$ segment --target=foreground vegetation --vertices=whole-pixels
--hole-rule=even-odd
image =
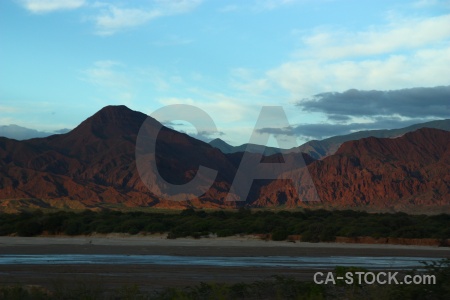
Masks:
[[[67,285],[60,283],[49,289],[41,287],[17,285],[0,287],[0,299],[65,299],[69,300],[76,299],[152,299],[156,300],[183,299],[274,299],[389,299],[397,300],[402,299],[450,299],[450,259],[430,264],[426,264],[424,273],[413,270],[408,274],[426,274],[436,276],[436,284],[430,285],[396,285],[392,284],[380,285],[347,285],[343,284],[329,285],[318,285],[312,282],[301,282],[291,278],[275,276],[268,280],[258,281],[251,283],[224,284],[216,283],[201,283],[195,286],[180,288],[167,288],[161,291],[144,292],[137,286],[126,286],[113,290],[108,290],[99,285],[80,282]],[[363,269],[336,267],[334,274],[349,272],[364,271]]]
[[[442,240],[444,246],[446,239],[450,238],[450,215],[444,214],[431,216],[425,215],[408,215],[404,213],[370,213],[346,210],[342,211],[308,210],[295,212],[283,211],[276,212],[266,211],[253,212],[247,209],[241,209],[237,211],[218,211],[206,212],[202,210],[197,211],[189,209],[176,214],[136,212],[124,212],[108,210],[99,212],[87,211],[78,213],[65,211],[46,213],[41,211],[25,212],[18,214],[0,214],[0,235],[34,236],[44,234],[88,235],[94,233],[127,233],[131,234],[146,233],[168,233],[168,238],[191,237],[199,238],[211,234],[215,234],[219,237],[223,237],[241,234],[269,234],[273,240],[284,240],[290,235],[301,235],[302,241],[316,242],[323,241],[334,241],[336,236],[349,237],[368,236],[377,238],[382,237],[405,238],[433,238]]]

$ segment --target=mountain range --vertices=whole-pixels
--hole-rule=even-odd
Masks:
[[[350,136],[336,137],[322,146],[342,143],[333,155],[331,146],[324,146],[320,159],[298,150],[283,154],[277,153],[262,157],[262,165],[269,168],[272,163],[285,161],[290,167],[285,170],[285,175],[275,179],[255,180],[245,201],[225,201],[243,156],[260,159],[261,154],[239,152],[225,153],[207,143],[163,126],[157,121],[140,112],[133,111],[124,106],[107,106],[83,122],[70,132],[22,141],[0,137],[0,211],[15,211],[30,207],[86,209],[137,207],[180,208],[280,207],[293,208],[301,206],[314,207],[413,211],[422,212],[426,210],[441,212],[450,211],[450,131],[425,127],[419,124],[417,128],[378,132],[384,138],[352,136],[358,140],[346,141]],[[162,193],[152,192],[142,180],[137,169],[135,156],[138,133],[145,120],[148,131],[161,128],[152,154],[161,176],[157,176],[151,170],[145,175],[150,184]],[[167,183],[184,184],[190,182],[197,173],[199,165],[218,171],[213,184],[206,192],[190,200],[172,201],[163,196]],[[449,126],[447,120],[435,126]],[[303,165],[295,166],[294,161],[304,161]],[[244,170],[244,175],[250,175],[252,170]],[[318,196],[318,201],[311,201],[313,196]]]
[[[6,137],[11,139],[22,140],[45,137],[55,134],[66,133],[70,131],[69,129],[61,129],[54,132],[50,132],[40,131],[20,126],[13,124],[8,125],[4,125],[0,126],[0,137]]]
[[[288,153],[293,152],[300,153],[300,152],[309,154],[312,157],[316,159],[320,159],[336,152],[341,144],[345,142],[369,137],[386,138],[393,138],[398,137],[421,128],[435,128],[450,131],[450,119],[444,119],[421,123],[398,129],[370,130],[354,132],[350,134],[330,137],[322,140],[312,140],[305,143],[298,147],[290,149],[281,149],[274,147],[266,147],[261,145],[249,144],[243,144],[239,146],[233,146],[218,138],[209,142],[210,145],[219,149],[224,153],[231,153],[248,151],[254,153],[260,153],[266,155],[272,155],[278,153]]]

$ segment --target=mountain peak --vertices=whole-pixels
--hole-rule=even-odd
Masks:
[[[114,106],[110,105],[103,108],[80,124],[74,131],[85,135],[93,134],[100,138],[105,138],[120,135],[137,135],[138,132],[142,124],[148,116],[140,112],[131,110],[127,106],[123,105]]]
[[[123,105],[116,105],[118,106],[108,105],[110,106],[106,106],[101,109],[90,118],[93,118],[97,120],[97,121],[101,120],[108,121],[124,119],[124,117],[126,117],[134,114],[142,114],[142,113],[134,111],[128,108],[127,106]]]
[[[221,139],[220,138],[216,138],[212,140],[208,143],[211,145],[225,145],[230,146],[230,145]]]

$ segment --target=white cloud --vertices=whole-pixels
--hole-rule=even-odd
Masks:
[[[266,12],[296,4],[301,3],[314,2],[310,0],[254,0],[252,1],[242,1],[236,2],[239,4],[228,4],[223,6],[218,9],[218,12],[224,13],[228,13],[240,11],[245,11],[253,13],[257,13]],[[314,0],[317,1],[331,1],[329,0]]]
[[[205,93],[210,96],[201,100],[190,98],[167,97],[159,99],[159,102],[164,105],[181,104],[186,104],[195,106],[205,111],[213,118],[215,122],[224,124],[233,122],[242,121],[248,117],[247,113],[251,110],[240,100],[220,93]]]
[[[448,84],[450,76],[450,46],[439,49],[424,49],[409,55],[391,55],[387,58],[369,59],[358,61],[352,61],[326,62],[314,60],[289,62],[267,72],[267,77],[281,88],[289,92],[294,100],[321,92],[332,91],[342,91],[352,88],[369,90],[373,89],[382,90],[415,87],[429,87]]]
[[[147,11],[139,9],[124,9],[111,5],[106,9],[102,10],[102,11],[99,15],[95,17],[95,22],[97,29],[96,33],[100,35],[111,35],[117,32],[117,31],[142,25],[157,17],[161,16],[161,12],[157,10],[153,10]]]
[[[13,113],[18,111],[17,107],[10,106],[0,105],[0,112],[3,113]]]
[[[187,13],[191,11],[201,4],[204,0],[157,0],[156,2],[157,4],[164,13],[164,15],[169,15],[182,14]]]
[[[32,13],[41,14],[57,11],[66,10],[71,10],[86,6],[95,11],[94,15],[86,19],[93,21],[96,28],[95,33],[99,35],[111,35],[123,30],[141,26],[157,18],[161,17],[187,13],[191,11],[201,4],[204,0],[161,0],[129,1],[129,7],[109,2],[93,2],[88,4],[87,0],[16,0],[20,5]]]
[[[371,28],[367,30],[356,32],[325,30],[318,29],[315,34],[304,37],[303,41],[306,48],[297,54],[301,57],[315,57],[321,59],[337,59],[349,57],[377,55],[381,54],[390,53],[394,51],[413,49],[441,41],[450,37],[450,14],[430,18],[416,19],[402,19],[397,18],[393,20],[387,25],[380,28]]]
[[[259,11],[262,10],[271,10],[276,9],[280,7],[296,3],[302,1],[309,1],[307,0],[256,0],[254,4],[254,9]]]
[[[123,30],[140,26],[145,24],[155,19],[162,17],[180,14],[188,13],[202,3],[203,0],[155,0],[150,2],[146,6],[138,8],[131,8],[121,7],[106,3],[97,3],[97,7],[101,8],[100,13],[93,18],[96,28],[96,33],[100,35],[111,35]]]
[[[231,70],[232,81],[231,82],[231,86],[239,90],[244,92],[248,95],[261,95],[271,87],[267,78],[254,79],[254,74],[250,69],[242,68],[236,68]]]
[[[10,117],[2,117],[0,114],[0,126],[3,125],[4,125],[16,124],[20,122],[16,122],[18,121]]]
[[[434,6],[438,4],[440,2],[437,0],[420,0],[416,1],[411,5],[415,8],[423,8],[431,6]]]
[[[33,13],[39,14],[48,13],[55,11],[66,10],[71,10],[79,8],[85,4],[86,0],[19,0],[19,4],[21,4],[24,8]]]
[[[313,34],[306,33],[303,37],[302,50],[296,52],[292,59],[259,75],[254,74],[248,70],[237,70],[232,75],[242,83],[236,88],[251,90],[262,95],[270,93],[278,93],[279,97],[283,97],[283,92],[287,93],[289,101],[294,101],[319,93],[330,91],[343,91],[353,88],[367,90],[375,89],[380,90],[409,88],[414,87],[430,87],[449,84],[450,70],[450,14],[446,14],[427,18],[405,18],[391,15],[387,25],[372,27],[362,31],[316,29]]]
[[[114,61],[108,60],[96,61],[93,66],[83,71],[83,79],[86,81],[99,87],[114,88],[125,88],[130,85],[130,81],[128,77],[125,73],[120,71],[119,68],[123,66],[121,63]]]
[[[96,91],[98,94],[98,102],[102,103],[104,99],[108,99],[109,102],[131,105],[135,99],[135,86],[136,78],[132,71],[125,65],[119,62],[108,60],[102,60],[94,63],[91,67],[81,71],[82,76],[80,79],[96,87]]]

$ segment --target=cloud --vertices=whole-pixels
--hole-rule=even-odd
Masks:
[[[429,17],[405,17],[390,13],[383,25],[371,26],[358,30],[327,28],[322,27],[307,31],[293,31],[293,38],[301,42],[297,50],[292,54],[292,58],[266,71],[252,74],[251,69],[239,76],[239,71],[231,75],[237,78],[236,88],[265,96],[270,93],[279,97],[287,97],[291,102],[308,96],[327,91],[343,91],[353,88],[365,90],[385,90],[418,87],[430,87],[449,84],[450,68],[446,67],[450,64],[450,13]]]
[[[406,88],[421,86],[427,87],[447,84],[450,77],[450,68],[446,67],[450,64],[450,46],[446,45],[441,48],[435,49],[421,49],[409,54],[394,54],[384,57],[361,60],[347,60],[332,62],[317,60],[303,60],[284,63],[280,66],[267,72],[266,77],[270,83],[289,93],[292,99],[305,97],[322,91],[343,91],[353,87],[360,89],[370,90],[375,89],[380,90]]]
[[[194,128],[192,124],[189,123],[184,121],[180,122],[170,121],[162,121],[161,123],[165,126],[167,127],[189,135],[199,140],[203,141],[208,142],[215,138],[224,136],[226,134],[225,133],[221,131],[207,130],[201,130],[199,131]]]
[[[411,18],[391,17],[392,20],[386,25],[356,32],[328,30],[323,30],[317,29],[317,33],[301,38],[307,50],[302,50],[297,53],[299,56],[316,57],[322,59],[332,60],[342,58],[350,57],[378,55],[400,50],[413,49],[441,41],[450,38],[450,14],[443,15],[425,18]]]
[[[94,22],[96,34],[105,36],[112,35],[120,31],[141,26],[157,18],[187,13],[191,11],[201,4],[204,0],[168,0],[136,1],[130,1],[129,5],[134,5],[128,7],[124,5],[107,2],[93,2],[88,4],[87,0],[16,0],[22,7],[31,12],[37,14],[43,14],[57,11],[78,9],[83,6],[87,7],[94,11],[92,15],[86,19]]]
[[[340,93],[336,92],[318,94],[311,98],[301,100],[297,104],[303,111],[310,112],[319,112],[324,113],[332,119],[340,118],[357,117],[389,116],[396,115],[409,118],[431,118],[429,117],[444,118],[450,116],[450,86],[441,86],[432,88],[416,88],[387,91],[362,91],[354,89]]]
[[[419,0],[412,3],[412,6],[415,8],[421,9],[427,7],[434,6],[438,4],[439,4],[439,0]]]
[[[5,113],[13,113],[18,111],[19,110],[15,107],[11,106],[0,105],[0,112]]]
[[[192,137],[194,138],[208,143],[209,142],[214,139],[221,137],[222,137],[226,134],[224,132],[220,131],[215,131],[217,132],[211,131],[206,131],[194,132],[186,131],[179,127],[175,127],[177,128],[171,128],[178,131],[179,132],[187,134]]]
[[[247,106],[240,100],[220,93],[204,92],[198,92],[199,96],[199,99],[187,98],[167,97],[159,99],[159,102],[164,105],[181,104],[188,104],[199,108],[203,110],[212,117],[213,117],[216,124],[228,124],[235,122],[246,120],[251,112],[257,115],[258,112],[253,112],[251,108]]]
[[[124,67],[121,63],[115,61],[107,60],[102,60],[100,61],[96,61],[93,66],[83,71],[83,80],[88,82],[99,87],[110,88],[125,88],[129,87],[130,83],[130,79],[124,73],[119,70]]]
[[[283,6],[289,5],[302,1],[297,0],[256,0],[254,3],[254,9],[258,11],[267,10],[271,10],[279,8]],[[304,3],[306,1],[304,0],[303,0]]]
[[[224,132],[220,131],[215,132],[209,131],[201,131],[196,133],[192,133],[189,135],[197,139],[205,142],[209,142],[214,139],[219,137],[223,137],[225,134]]]
[[[95,17],[95,23],[97,28],[96,33],[100,35],[111,35],[121,30],[128,28],[136,27],[144,24],[155,18],[160,17],[162,13],[157,10],[153,10],[147,11],[139,9],[127,9],[119,8],[113,5],[109,5],[105,10],[104,8],[99,15]]]
[[[191,11],[201,4],[204,0],[158,0],[154,1],[161,7],[161,9],[164,13],[164,15],[171,15],[187,13]]]
[[[267,78],[254,79],[254,75],[251,69],[243,68],[235,68],[231,70],[231,86],[250,95],[260,95],[270,89],[270,84]]]
[[[92,66],[82,71],[80,80],[84,81],[94,86],[99,94],[99,98],[106,98],[115,103],[130,105],[132,105],[135,99],[136,91],[136,83],[138,80],[136,77],[136,73],[126,65],[116,61],[108,60],[101,60],[93,63]]]
[[[79,8],[86,4],[86,0],[20,0],[17,2],[30,12],[37,14],[41,14],[64,10],[71,10]]]
[[[297,106],[305,112],[310,113],[319,113],[324,114],[328,121],[315,124],[299,124],[284,128],[265,128],[259,131],[276,135],[296,136],[305,140],[320,139],[332,136],[348,134],[355,131],[399,128],[436,119],[448,118],[450,114],[450,86],[440,86],[431,88],[416,88],[385,91],[362,91],[354,89],[343,92],[322,93],[298,102]]]
[[[138,8],[133,8],[121,7],[107,3],[101,3],[96,6],[100,8],[100,13],[93,18],[96,28],[96,33],[99,35],[112,35],[120,31],[140,26],[145,24],[155,19],[162,17],[188,13],[202,3],[203,0],[154,0],[142,7]]]
[[[304,140],[319,140],[333,136],[349,134],[353,132],[366,130],[389,129],[393,129],[406,127],[414,124],[429,121],[425,119],[403,120],[397,117],[380,117],[375,119],[371,122],[363,123],[360,122],[345,124],[321,123],[317,124],[301,124],[285,128],[264,128],[258,131],[261,133],[267,133],[280,136],[295,136]]]

